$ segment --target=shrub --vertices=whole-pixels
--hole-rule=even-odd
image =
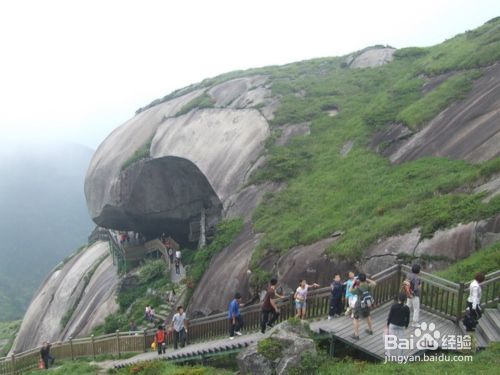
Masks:
[[[140,160],[146,159],[150,158],[150,151],[152,143],[153,137],[152,137],[132,154],[123,164],[121,168],[122,171],[126,169],[133,164]]]
[[[270,361],[274,361],[280,358],[283,348],[283,344],[282,342],[271,337],[258,341],[257,352],[262,355]]]
[[[205,93],[193,99],[189,102],[184,105],[176,114],[175,117],[180,116],[189,112],[194,109],[198,109],[209,108],[213,107],[215,101],[209,94],[205,92]]]

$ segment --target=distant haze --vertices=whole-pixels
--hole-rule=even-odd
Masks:
[[[493,0],[455,1],[358,1],[354,2],[326,1],[261,0],[251,1],[128,1],[124,0],[82,1],[8,1],[0,3],[0,45],[3,51],[0,66],[0,143],[23,143],[29,140],[40,142],[51,140],[71,141],[95,148],[110,131],[132,116],[136,109],[173,90],[215,75],[233,70],[285,63],[317,57],[341,55],[375,44],[387,44],[397,47],[433,45],[464,31],[473,28],[500,14],[500,2]]]
[[[87,211],[83,190],[84,178],[93,150],[77,144],[50,143],[43,146],[37,145],[15,145],[0,150],[0,321],[21,317],[33,293],[43,279],[54,266],[87,242],[87,238],[93,226]]]

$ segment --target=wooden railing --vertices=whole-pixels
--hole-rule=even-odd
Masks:
[[[76,339],[54,344],[52,348],[53,355],[59,359],[74,359],[80,357],[95,357],[103,354],[120,356],[124,353],[148,351],[154,338],[154,331],[134,332],[118,332],[102,336]],[[456,322],[459,321],[465,309],[469,284],[462,283],[458,284],[425,272],[420,272],[419,276],[422,280],[421,300],[422,308]],[[394,299],[398,293],[402,282],[411,270],[408,266],[397,264],[370,277],[377,283],[373,293],[378,307]],[[195,342],[207,341],[228,335],[228,316],[226,312],[205,317],[191,320],[189,324],[189,342]],[[4,358],[0,358],[0,374],[17,374],[36,367],[38,362],[40,347]],[[308,318],[318,318],[328,315],[330,291],[329,287],[311,290],[308,295]],[[482,285],[482,305],[490,305],[500,302],[499,296],[500,284],[500,270],[488,275]],[[245,307],[241,307],[241,311],[247,332],[260,330],[260,304]],[[279,300],[280,314],[278,321],[283,321],[295,315],[293,294]],[[167,335],[167,345],[172,345],[172,337]]]

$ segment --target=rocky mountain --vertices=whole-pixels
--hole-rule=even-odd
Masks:
[[[93,225],[89,219],[82,188],[85,171],[92,155],[93,151],[83,146],[70,144],[52,144],[48,145],[26,145],[17,147],[3,146],[0,151],[0,235],[2,239],[0,246],[0,320],[7,320],[22,317],[34,292],[48,272],[58,263],[86,242],[87,237]]]
[[[138,110],[135,116],[112,132],[94,154],[85,179],[85,194],[92,219],[102,227],[139,232],[151,239],[167,232],[185,248],[190,317],[224,311],[232,295],[239,290],[247,301],[255,301],[270,275],[277,275],[285,293],[294,289],[300,277],[326,285],[335,273],[355,269],[374,273],[399,259],[409,263],[418,260],[427,270],[436,271],[500,241],[500,81],[500,18],[432,47],[395,49],[388,46],[375,46],[345,56],[319,59],[225,74],[174,92]],[[33,331],[52,340],[85,334],[116,309],[114,294],[120,281],[108,256],[107,244],[97,243],[78,254],[47,278],[29,309],[16,344],[17,349],[28,347]],[[213,247],[197,250],[204,234],[233,218],[243,218],[242,230],[215,252]]]
[[[500,108],[500,19],[496,19],[434,47],[397,49],[379,45],[342,57],[318,59],[285,65],[230,73],[182,89],[139,109],[134,117],[118,128],[100,145],[89,167],[85,183],[85,191],[92,218],[100,226],[138,231],[152,237],[166,231],[187,246],[195,244],[204,218],[206,229],[229,218],[244,217],[244,228],[231,245],[215,256],[195,289],[189,306],[192,314],[208,314],[225,309],[231,295],[238,290],[251,300],[271,273],[279,276],[285,290],[293,290],[299,277],[326,284],[334,273],[354,268],[375,272],[396,258],[419,259],[429,269],[439,269],[499,240]]]
[[[106,316],[115,312],[118,307],[115,300],[116,292],[119,282],[119,276],[116,268],[109,253],[109,246],[107,242],[97,242],[92,245],[82,249],[50,273],[37,292],[25,315],[12,349],[19,352],[32,348],[48,340],[52,342],[66,340],[70,337],[84,336],[89,335],[92,329],[96,326],[103,323]]]

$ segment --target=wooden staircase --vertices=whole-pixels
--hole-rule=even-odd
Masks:
[[[491,343],[500,341],[500,304],[495,308],[488,308],[484,310],[483,315],[479,320],[476,328],[475,335],[477,342],[479,348],[484,348],[490,345]]]

